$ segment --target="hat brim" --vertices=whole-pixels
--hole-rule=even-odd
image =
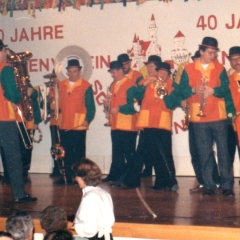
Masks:
[[[201,46],[214,49],[215,50],[219,51],[219,49],[220,48],[209,45],[203,44],[199,44],[199,46]]]
[[[115,70],[124,69],[122,67],[120,68],[113,68],[106,70],[109,72],[112,70],[117,69]]]
[[[5,48],[9,45],[1,45],[0,47],[5,47]]]
[[[240,53],[234,53],[236,54],[232,54],[228,55],[228,59],[229,58],[233,56],[240,56]]]
[[[82,69],[82,66],[69,66],[65,68],[67,69],[71,67],[79,67],[77,68]]]

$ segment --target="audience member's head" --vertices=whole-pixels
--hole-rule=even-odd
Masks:
[[[80,187],[80,188],[84,188],[84,184],[86,186],[98,186],[101,182],[101,171],[98,165],[92,161],[86,158],[85,158],[78,161],[74,164],[72,166],[73,173],[75,174],[75,179],[78,183]]]
[[[70,231],[64,230],[58,230],[58,231],[46,234],[44,238],[44,240],[73,240],[73,236],[72,233],[68,232]]]
[[[33,222],[31,217],[27,212],[23,211],[18,211],[16,212],[7,218],[6,223],[6,231],[10,233],[14,239],[15,240],[32,240],[33,236]]]
[[[0,231],[0,240],[14,240],[11,234],[7,232]]]
[[[44,209],[41,213],[40,218],[40,223],[43,230],[43,234],[51,233],[60,230],[67,230],[67,226],[68,222],[67,218],[67,214],[62,208],[55,206],[48,206],[48,207]]]

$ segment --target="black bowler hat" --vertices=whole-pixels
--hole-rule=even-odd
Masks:
[[[157,71],[161,70],[165,70],[166,71],[170,74],[171,73],[171,69],[170,71],[171,67],[170,64],[165,62],[161,62],[157,68],[156,69]]]
[[[0,39],[0,48],[5,47],[9,46],[8,45],[4,45],[3,41]]]
[[[159,65],[162,61],[160,57],[156,55],[152,55],[148,57],[148,61],[144,63],[146,65],[151,62],[156,63],[154,64]]]
[[[83,67],[81,66],[80,65],[80,64],[78,60],[76,59],[72,59],[68,61],[68,66],[65,68],[68,69],[70,67],[74,67],[72,66],[77,67],[80,69]]]
[[[130,59],[128,54],[120,54],[117,58],[118,61],[123,64],[123,63],[131,61],[131,59]]]
[[[200,50],[196,51],[194,56],[191,57],[192,61],[195,61],[195,59],[200,58],[201,54],[200,56],[200,51],[198,51]]]
[[[227,57],[230,57],[234,55],[240,55],[240,47],[238,46],[233,46],[235,47],[231,47],[229,50],[229,56]]]
[[[216,39],[212,37],[204,37],[202,41],[202,42],[203,43],[198,46],[202,46],[215,49],[215,50],[219,50],[218,46],[218,42],[217,39]]]
[[[108,72],[109,72],[113,69],[119,69],[123,68],[123,66],[121,62],[117,61],[112,61],[111,63],[110,61],[110,66]]]

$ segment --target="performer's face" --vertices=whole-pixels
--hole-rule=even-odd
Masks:
[[[6,62],[7,60],[7,50],[4,46],[1,52],[0,50],[0,59],[2,62]]]
[[[122,79],[123,71],[123,69],[111,69],[110,72],[111,75],[114,80],[114,81],[118,81]]]
[[[208,48],[204,51],[200,50],[200,56],[201,54],[200,61],[203,64],[208,64],[212,62],[216,59],[217,55],[217,50],[210,48]]]
[[[128,74],[131,68],[131,61],[127,61],[129,62],[124,62],[123,64],[123,68],[124,74]]]
[[[169,74],[167,70],[161,69],[159,70],[158,70],[157,74],[158,78],[162,78],[164,80],[162,81],[166,81],[169,77]]]
[[[147,64],[147,67],[149,76],[156,76],[157,74],[156,67],[155,63],[151,62]]]
[[[69,79],[71,82],[75,82],[80,78],[81,74],[81,69],[80,69],[77,67],[73,66],[68,68],[68,73]]]
[[[231,67],[239,73],[240,73],[240,55],[236,55],[229,57]]]

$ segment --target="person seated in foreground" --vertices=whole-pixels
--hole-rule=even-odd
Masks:
[[[6,231],[10,233],[14,239],[15,240],[32,240],[33,238],[33,223],[32,218],[27,212],[23,211],[17,211],[7,218],[6,223]]]
[[[77,232],[78,236],[90,239],[96,239],[108,240],[112,239],[112,227],[114,223],[115,219],[113,210],[113,206],[112,199],[109,193],[97,185],[101,184],[101,171],[98,165],[92,161],[88,159],[84,158],[73,164],[72,169],[75,176],[76,181],[83,192],[82,200],[76,214],[74,222],[75,231]]]
[[[0,240],[14,240],[11,234],[7,232],[0,231]]]
[[[44,240],[73,240],[73,236],[72,233],[66,230],[59,230],[54,232],[48,233],[46,234],[44,238]]]
[[[42,232],[44,236],[47,234],[61,230],[67,230],[68,225],[67,214],[63,209],[57,206],[48,206],[41,212],[40,219],[40,223],[42,228]]]

